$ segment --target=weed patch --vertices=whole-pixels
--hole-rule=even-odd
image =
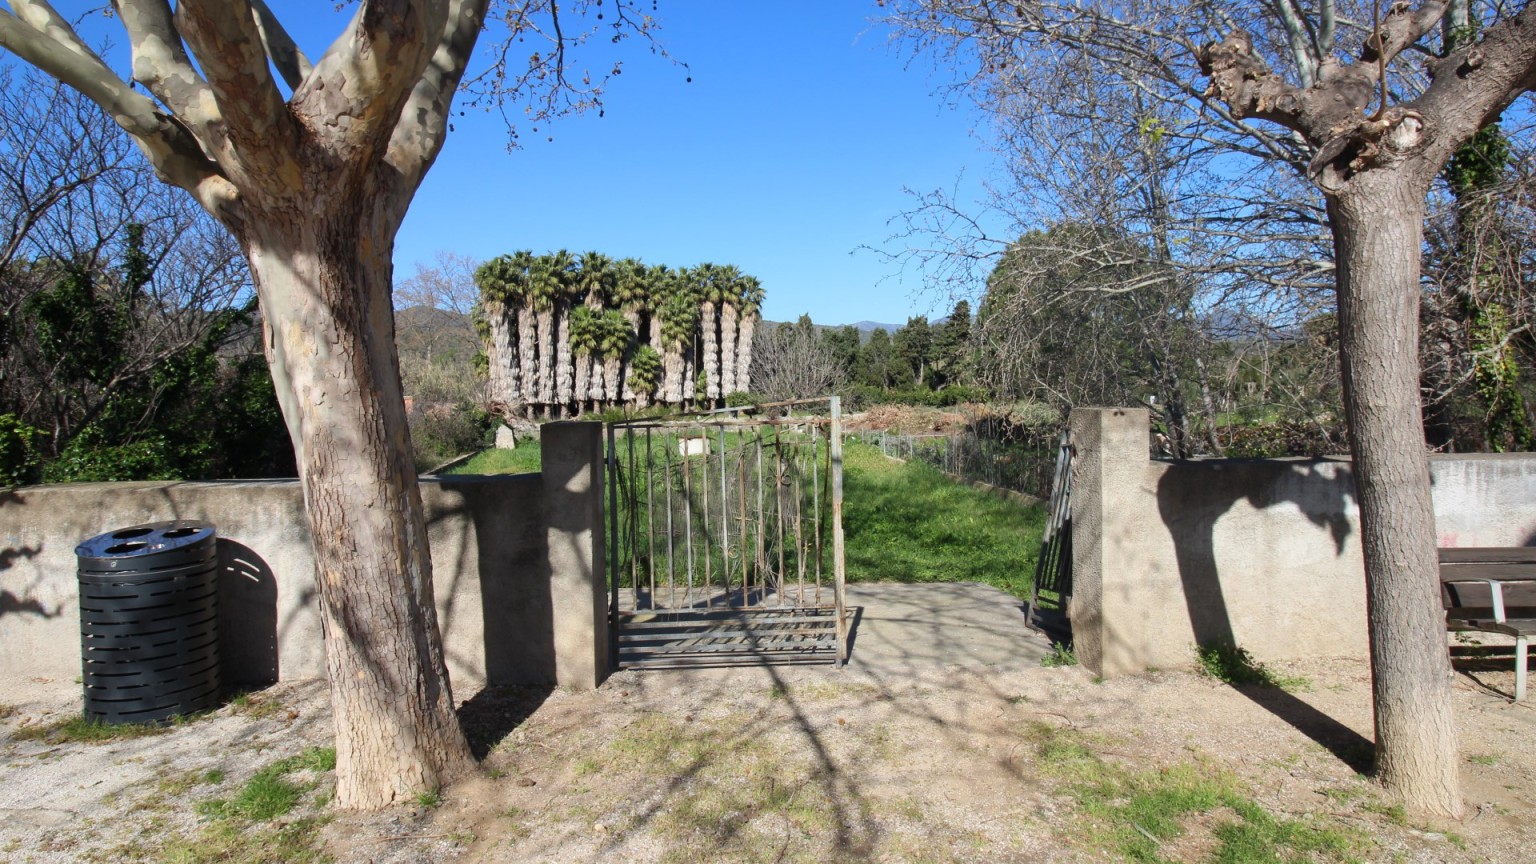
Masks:
[[[1040,665],[1046,667],[1065,667],[1078,665],[1078,661],[1073,650],[1060,643],[1053,643],[1052,652],[1041,658]]]
[[[1304,677],[1279,675],[1258,661],[1245,649],[1239,646],[1214,644],[1198,647],[1196,651],[1198,667],[1202,674],[1232,686],[1255,686],[1276,688],[1291,692],[1310,690],[1310,682]]]
[[[281,702],[272,696],[247,691],[243,691],[236,694],[230,702],[230,706],[235,713],[254,719],[264,719],[277,714],[283,709]]]

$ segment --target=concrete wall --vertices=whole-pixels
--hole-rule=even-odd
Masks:
[[[173,519],[202,519],[216,524],[219,536],[221,653],[226,683],[254,684],[325,676],[325,664],[309,534],[297,480],[191,483],[167,482],[78,484],[32,487],[0,492],[0,672],[70,682],[81,672],[74,546],[85,538],[134,524]],[[603,597],[600,424],[564,423],[545,426],[542,474],[423,478],[422,492],[429,528],[439,617],[451,677],[461,698],[486,683],[594,687],[607,675],[606,611]],[[569,552],[585,544],[586,556]]]
[[[1074,592],[1070,610],[1077,656],[1092,671],[1105,676],[1192,665],[1195,644],[1233,640],[1262,660],[1368,655],[1363,568],[1351,461],[1346,458],[1311,459],[1162,461],[1149,459],[1149,418],[1146,409],[1079,409],[1070,417],[1075,448],[1072,511]],[[1439,541],[1441,546],[1536,545],[1536,458],[1529,454],[1481,454],[1430,457]]]

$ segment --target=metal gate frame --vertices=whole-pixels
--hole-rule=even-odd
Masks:
[[[1069,429],[1061,433],[1057,462],[1050,493],[1048,519],[1044,531],[1034,581],[1034,589],[1027,619],[1030,626],[1045,633],[1055,643],[1070,646],[1072,638],[1069,610],[1072,591],[1072,532],[1071,509],[1072,478],[1075,449]]]
[[[607,424],[607,564],[614,667],[728,665],[786,662],[846,662],[849,624],[845,595],[841,402],[834,396],[656,419],[629,420]],[[825,405],[825,413],[793,413]],[[748,411],[769,412],[766,416],[743,417]]]

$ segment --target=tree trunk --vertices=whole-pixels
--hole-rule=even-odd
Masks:
[[[1377,770],[1381,782],[1413,811],[1460,819],[1463,807],[1459,785],[1459,752],[1454,720],[1453,673],[1449,662],[1439,588],[1434,515],[1419,398],[1418,332],[1420,297],[1420,263],[1427,183],[1419,184],[1408,170],[1381,168],[1356,175],[1342,192],[1327,196],[1338,271],[1339,311],[1345,406],[1352,440],[1366,580],[1372,668]]]
[[[361,195],[326,213],[295,209],[261,215],[243,239],[265,318],[265,346],[298,460],[316,563],[316,577],[337,739],[337,804],[349,808],[376,809],[438,787],[473,767],[473,760],[456,717],[436,617],[428,541],[403,402],[390,305],[392,230],[360,215]]]
[[[556,339],[556,387],[555,402],[561,406],[570,405],[573,401],[573,376],[574,368],[569,333],[569,305],[561,302],[556,304],[556,314],[558,318],[558,329]]]
[[[523,304],[518,317],[518,347],[519,367],[522,378],[521,398],[523,403],[531,405],[537,401],[538,383],[537,353],[538,339],[536,324],[536,312],[530,300]]]
[[[720,395],[722,399],[741,389],[737,386],[737,353],[736,342],[739,311],[733,303],[727,302],[722,309],[720,328],[721,334],[720,355],[721,359],[719,380],[720,384]]]
[[[718,317],[716,304],[706,300],[701,306],[700,324],[702,336],[702,355],[701,364],[704,371],[706,394],[711,403],[709,407],[715,407],[713,402],[721,396],[719,370],[719,350],[720,344],[717,334]]]
[[[613,391],[609,397],[615,401],[621,401],[626,404],[633,402],[637,397],[628,380],[630,365],[635,352],[643,341],[643,331],[640,324],[641,313],[635,309],[625,309],[622,313],[628,322],[631,336],[621,355],[617,360],[618,365],[613,380]]]
[[[696,399],[698,360],[698,348],[696,343],[684,346],[681,352],[683,378],[680,393],[681,397],[680,404],[686,404],[693,403]]]
[[[736,390],[742,392],[749,392],[751,388],[750,377],[755,326],[759,316],[754,312],[741,318],[737,355],[738,359],[737,369]]]
[[[594,382],[593,372],[595,363],[595,356],[590,354],[578,354],[574,356],[575,372],[574,397],[579,409],[582,403],[591,398],[595,398],[594,393],[594,383],[600,384],[600,381]]]
[[[605,398],[608,403],[616,403],[621,402],[619,378],[621,371],[621,354],[610,354],[601,358],[600,367],[606,386]]]
[[[537,358],[539,383],[537,403],[546,407],[553,403],[555,391],[554,370],[554,309],[546,307],[539,310],[537,314],[539,357]]]
[[[516,329],[516,310],[499,302],[489,302],[485,307],[490,339],[488,364],[490,395],[490,400],[509,406],[517,404],[520,398],[519,364],[514,344]]]
[[[683,367],[683,347],[675,344],[667,347],[662,356],[664,373],[663,396],[664,401],[670,404],[681,404],[683,397],[684,372]]]

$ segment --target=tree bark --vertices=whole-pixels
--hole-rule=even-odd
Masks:
[[[536,324],[537,314],[532,301],[528,300],[523,303],[518,316],[518,360],[522,381],[522,401],[526,406],[536,403],[540,385],[538,376],[537,353],[539,344]]]
[[[711,402],[710,407],[715,407],[713,402],[723,395],[720,390],[720,372],[719,353],[720,343],[717,336],[718,308],[714,302],[706,300],[701,306],[700,324],[702,336],[702,361],[705,377],[706,396]]]
[[[1405,166],[1363,172],[1327,200],[1336,253],[1345,407],[1352,439],[1366,578],[1376,742],[1376,768],[1381,782],[1413,811],[1459,819],[1464,809],[1459,786],[1459,755],[1454,718],[1453,673],[1449,662],[1439,590],[1435,527],[1419,394],[1420,255],[1427,185]]]
[[[738,338],[736,391],[747,392],[751,390],[750,376],[755,328],[759,316],[755,311],[742,316]]]
[[[720,350],[721,364],[719,380],[720,395],[722,399],[741,389],[737,385],[737,336],[739,312],[735,304],[727,301],[722,309],[720,326],[721,336]]]
[[[516,330],[516,309],[499,302],[486,303],[485,311],[490,337],[490,354],[488,361],[490,396],[491,400],[509,406],[515,405],[520,399],[520,387],[518,359],[514,343]]]
[[[556,388],[555,401],[563,408],[572,404],[574,398],[573,387],[574,366],[570,342],[569,321],[570,305],[560,300],[555,306],[555,313],[558,319],[556,341]]]
[[[554,310],[550,306],[537,310],[537,323],[539,354],[537,359],[538,375],[538,387],[536,403],[545,406],[552,404],[555,393],[554,368]]]
[[[283,208],[246,223],[252,227],[242,236],[266,318],[265,346],[298,461],[316,559],[316,575],[337,737],[337,802],[344,807],[376,809],[443,785],[474,764],[456,716],[436,618],[429,547],[404,410],[390,302],[393,225],[363,211],[369,195],[355,193],[332,205]]]

